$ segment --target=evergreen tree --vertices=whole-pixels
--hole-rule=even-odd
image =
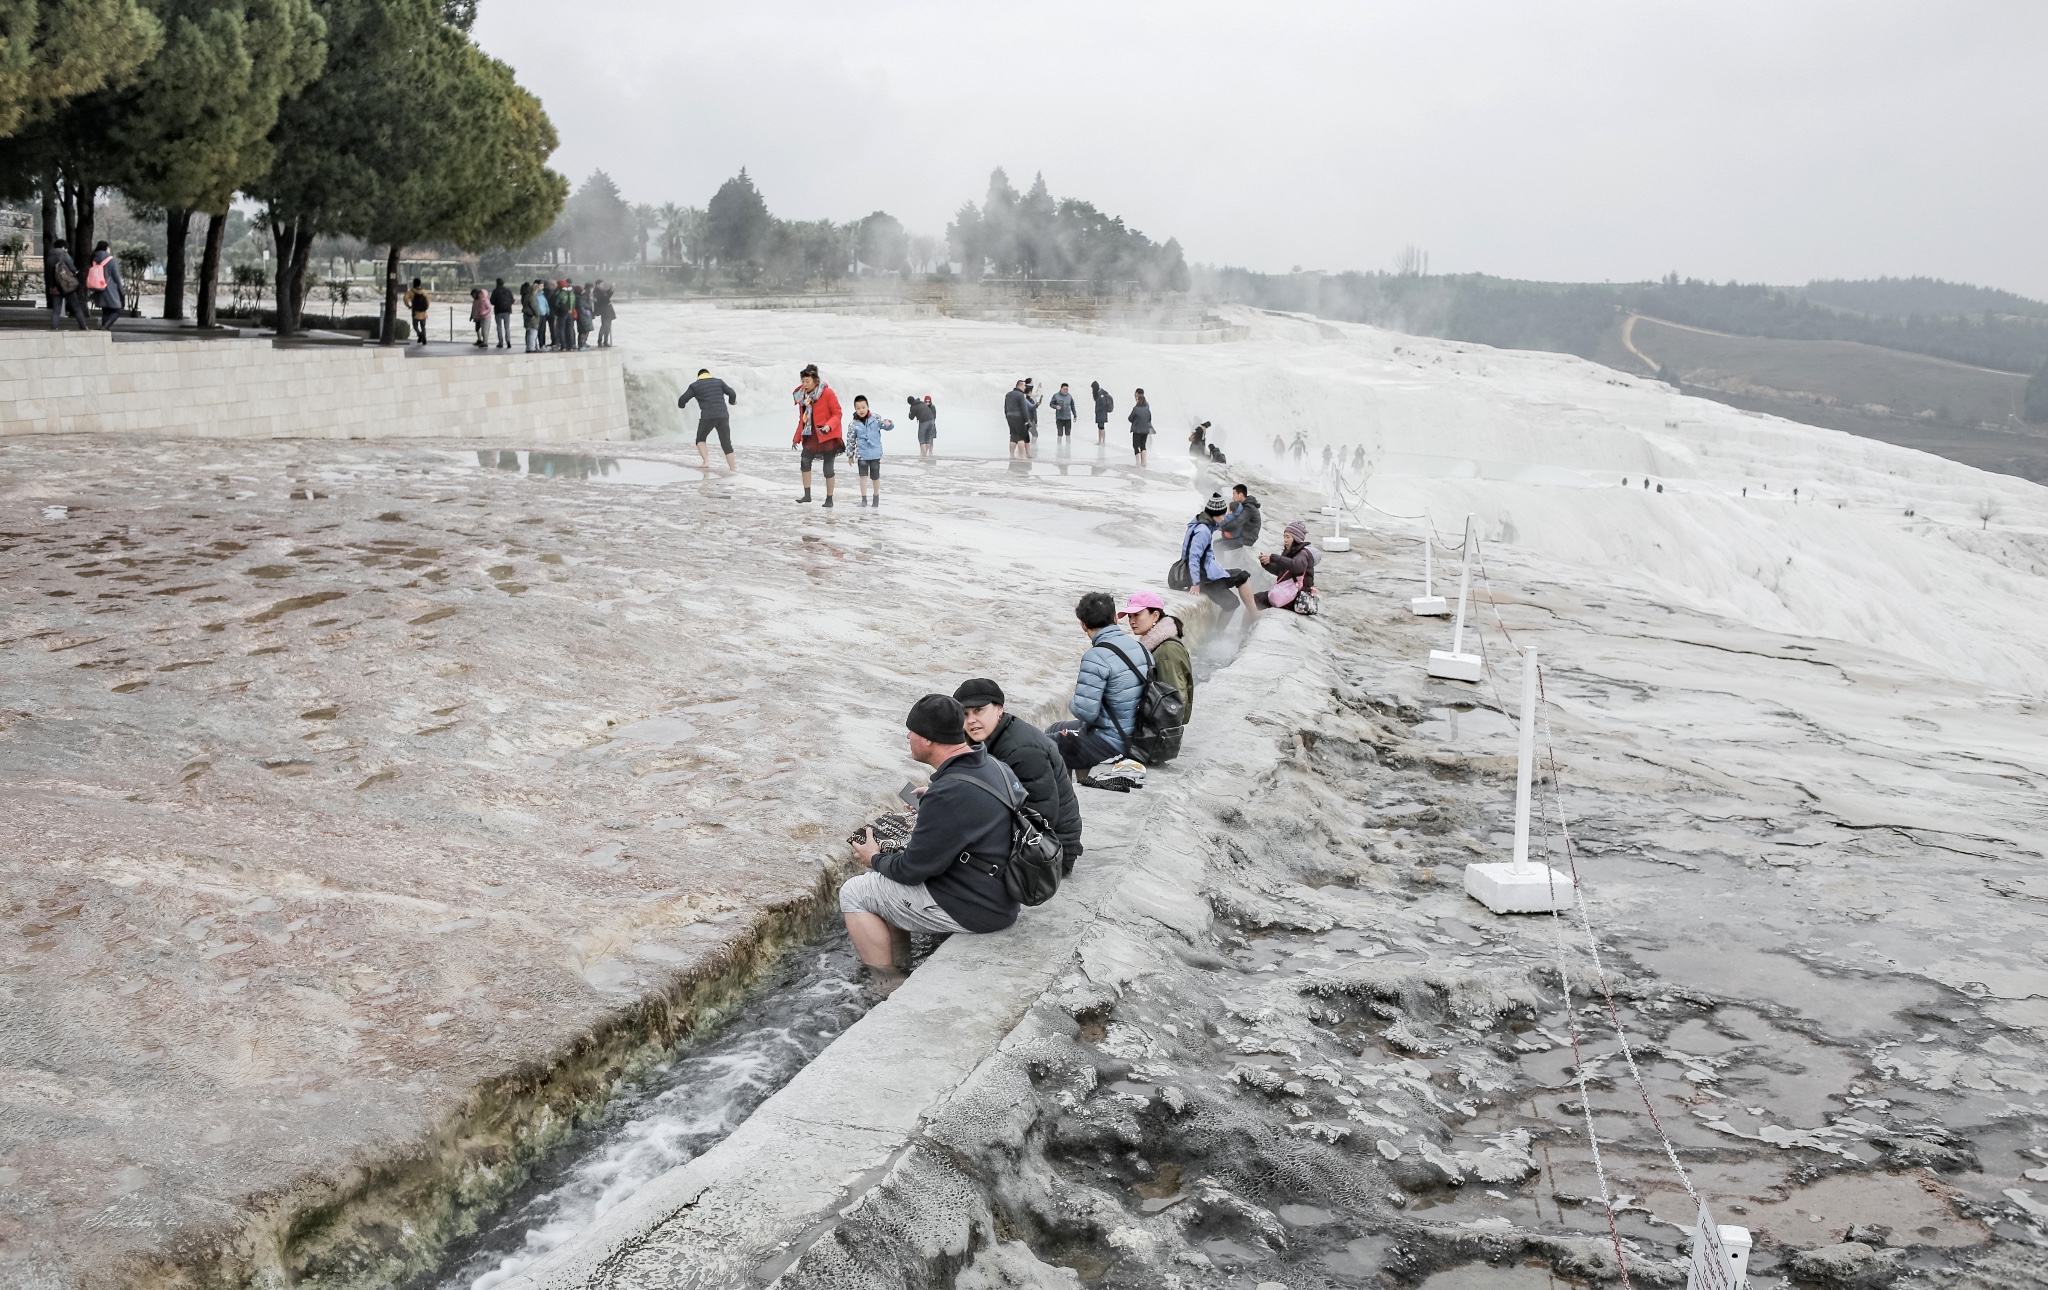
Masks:
[[[875,211],[856,224],[855,242],[857,259],[869,266],[889,270],[906,268],[909,241],[907,233],[900,221],[882,211]]]
[[[758,264],[768,247],[774,222],[763,199],[743,166],[738,175],[722,184],[706,208],[705,242],[708,254],[732,269],[750,263]]]
[[[2044,360],[2043,364],[2030,378],[2025,389],[2024,417],[2027,421],[2036,424],[2048,424],[2048,360]]]
[[[562,208],[567,184],[544,164],[557,138],[537,99],[518,86],[510,69],[477,49],[434,0],[316,0],[329,29],[327,69],[303,94],[286,105],[272,134],[277,163],[252,192],[265,204],[278,254],[278,330],[296,331],[303,308],[308,257],[315,235],[348,234],[388,247],[383,336],[394,342],[398,265],[405,244],[430,240],[449,241],[470,250],[525,243],[550,224]]]
[[[318,74],[325,60],[325,24],[308,0],[150,0],[166,34],[162,50],[142,68],[135,82],[106,103],[116,171],[110,176],[132,198],[166,212],[165,318],[183,317],[187,233],[193,211],[209,216],[198,286],[200,324],[210,325],[228,207],[236,191],[269,171],[273,155],[269,137],[282,101],[298,93]]]
[[[0,140],[14,135],[23,127],[49,115],[70,99],[124,83],[162,45],[162,27],[138,0],[0,0]]]
[[[983,276],[988,258],[982,218],[979,210],[971,201],[963,204],[946,230],[946,240],[949,251],[961,262],[963,276],[971,280],[978,280]]]

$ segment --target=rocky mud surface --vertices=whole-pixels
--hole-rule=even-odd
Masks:
[[[1192,804],[1183,820],[1208,917],[1199,925],[1146,915],[1139,897],[1105,918],[1062,981],[903,1156],[782,1279],[787,1286],[1472,1287],[1618,1284],[1616,1241],[1633,1285],[1683,1285],[1694,1213],[1657,1126],[1718,1221],[1754,1231],[1753,1285],[2015,1287],[2048,1278],[2048,984],[2039,955],[2042,744],[2033,708],[1834,641],[1774,636],[1615,587],[1590,597],[1566,572],[1496,552],[1480,592],[1493,677],[1479,687],[1424,679],[1422,656],[1448,629],[1407,615],[1408,584],[1382,571],[1413,557],[1413,544],[1372,540],[1329,561],[1325,617],[1305,631],[1259,736],[1275,743],[1273,768],[1229,798]],[[1581,929],[1543,916],[1495,917],[1461,893],[1463,864],[1502,858],[1510,837],[1518,670],[1501,629],[1546,657],[1547,729],[1615,1007],[1610,1015]],[[1536,850],[1563,867],[1555,793],[1546,788]],[[1596,1140],[1605,1165],[1614,1232],[1588,1145]]]

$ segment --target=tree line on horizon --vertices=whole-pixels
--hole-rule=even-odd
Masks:
[[[1631,284],[1580,284],[1515,281],[1478,274],[1427,276],[1415,273],[1262,274],[1240,268],[1197,269],[1195,289],[1216,298],[1504,348],[1547,350],[1593,359],[1602,337],[1627,313],[1730,334],[1777,339],[1851,341],[2030,376],[2028,419],[2048,423],[2048,305],[2009,293],[1922,278],[1814,282],[1803,290],[1678,278]]]
[[[257,203],[277,253],[277,331],[300,330],[314,240],[344,235],[387,250],[384,336],[394,336],[399,258],[407,244],[443,242],[474,251],[527,243],[554,222],[567,196],[567,182],[546,165],[558,139],[538,99],[518,84],[513,69],[483,53],[470,38],[477,0],[0,0],[0,197],[40,199],[44,255],[58,231],[81,253],[92,246],[102,193],[112,189],[164,227],[165,317],[182,317],[192,225],[205,226],[198,270],[197,322],[211,325],[230,208],[238,197]]]
[[[595,171],[568,200],[560,219],[529,249],[543,253],[561,249],[575,262],[688,265],[699,271],[717,270],[736,285],[790,288],[868,268],[888,272],[950,274],[955,261],[962,276],[1141,284],[1151,290],[1187,290],[1188,268],[1177,240],[1158,244],[1083,200],[1052,198],[1042,175],[1020,195],[1000,167],[993,172],[984,201],[963,203],[942,238],[910,234],[898,219],[881,210],[845,223],[789,220],[775,216],[745,167],[721,185],[704,207],[631,205],[606,173]]]

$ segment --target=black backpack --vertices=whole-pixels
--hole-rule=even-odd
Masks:
[[[963,778],[1004,805],[1013,819],[1008,861],[999,869],[990,868],[990,877],[1000,877],[1007,895],[1024,906],[1039,906],[1049,901],[1057,891],[1063,874],[1064,847],[1043,817],[1028,806],[1013,804],[976,777],[963,774]],[[963,853],[961,860],[971,860],[971,853]]]
[[[1186,591],[1192,588],[1192,573],[1190,567],[1189,555],[1193,534],[1191,529],[1184,539],[1183,551],[1180,559],[1170,566],[1167,577],[1169,589],[1176,591]]]
[[[1179,691],[1159,677],[1155,665],[1150,677],[1143,675],[1123,652],[1106,646],[1117,655],[1140,681],[1141,691],[1132,731],[1126,732],[1110,707],[1106,686],[1103,702],[1126,745],[1126,754],[1148,766],[1163,764],[1178,756],[1184,732],[1186,717],[1185,703]]]

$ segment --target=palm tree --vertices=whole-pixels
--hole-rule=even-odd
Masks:
[[[680,225],[685,209],[671,201],[660,206],[656,212],[660,230],[660,242],[663,262],[671,264],[679,263],[682,259],[681,248]]]
[[[648,240],[657,223],[658,213],[655,207],[645,203],[632,205],[630,212],[633,220],[638,261],[644,264],[648,261],[647,248]]]

